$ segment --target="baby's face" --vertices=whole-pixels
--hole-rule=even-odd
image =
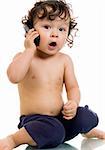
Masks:
[[[59,17],[56,17],[55,20],[51,21],[52,20],[42,19],[44,20],[38,19],[39,20],[35,23],[34,27],[38,32],[40,35],[40,44],[37,48],[41,51],[49,55],[53,55],[57,53],[64,45],[66,41],[68,35],[69,25],[69,19],[67,20],[60,19]]]

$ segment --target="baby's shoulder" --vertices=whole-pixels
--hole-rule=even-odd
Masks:
[[[64,53],[60,52],[59,55],[59,56],[61,59],[62,60],[66,63],[71,63],[72,61],[71,57],[68,55]]]

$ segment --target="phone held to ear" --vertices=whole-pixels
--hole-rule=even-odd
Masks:
[[[40,35],[34,39],[34,42],[36,46],[39,46],[40,39]],[[24,25],[24,28],[27,34],[27,32],[32,28],[30,28],[26,25]]]

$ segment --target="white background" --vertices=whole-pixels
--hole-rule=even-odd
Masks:
[[[80,88],[81,92],[81,105],[88,104],[91,109],[98,113],[100,119],[99,128],[105,130],[105,72],[105,66],[104,68],[105,61],[104,56],[105,58],[105,52],[104,54],[105,48],[104,42],[105,28],[105,20],[104,0],[75,0],[71,0],[74,12],[74,16],[79,17],[77,18],[79,31],[77,36],[74,40],[74,45],[72,49],[66,46],[64,48],[62,51],[68,54],[72,57],[74,63],[75,71]],[[0,138],[17,130],[17,127],[19,115],[19,100],[17,88],[15,84],[10,83],[7,77],[6,70],[14,55],[18,52],[24,50],[24,31],[21,22],[21,18],[26,15],[28,10],[32,7],[35,0],[3,0],[0,6]]]

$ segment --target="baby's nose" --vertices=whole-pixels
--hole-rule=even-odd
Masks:
[[[52,31],[51,33],[51,37],[56,37],[57,39],[58,35],[58,32],[56,31]]]

